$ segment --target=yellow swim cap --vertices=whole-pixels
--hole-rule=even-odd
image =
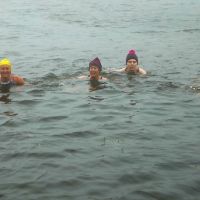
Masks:
[[[1,60],[0,63],[0,68],[1,66],[5,66],[5,65],[10,67],[10,70],[12,65],[11,62],[10,63],[9,59],[5,58]]]

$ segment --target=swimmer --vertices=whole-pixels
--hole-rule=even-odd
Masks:
[[[119,72],[125,72],[129,74],[140,74],[144,75],[148,73],[142,68],[138,65],[138,58],[136,54],[136,51],[132,49],[132,50],[129,51],[126,57],[126,66],[121,69],[117,70]]]
[[[102,76],[101,77],[102,66],[100,61],[98,57],[97,57],[89,63],[89,73],[88,77],[90,81],[94,81],[107,80],[107,78],[106,78]],[[81,79],[85,79],[87,77],[85,76],[81,76],[77,78]]]
[[[102,66],[100,61],[98,57],[97,57],[89,63],[89,74],[90,72],[89,77],[89,79],[92,80],[106,80],[106,78],[105,78],[100,75],[102,70]]]
[[[12,65],[10,61],[7,59],[5,58],[0,61],[0,89],[3,90],[9,90],[11,86],[18,85],[24,85],[24,81],[22,77],[15,75],[11,73],[12,71]]]

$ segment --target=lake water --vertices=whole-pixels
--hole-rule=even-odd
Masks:
[[[23,76],[27,82],[26,86],[13,88],[6,94],[0,94],[0,199],[5,200],[152,200],[199,200],[200,196],[200,127],[199,123],[200,115],[200,60],[199,56],[200,48],[200,0],[104,0],[100,1],[90,0],[44,0],[40,1],[20,0],[7,0],[0,2],[1,11],[0,18],[0,58],[8,57],[14,65],[14,73]],[[111,68],[118,69],[125,64],[125,59],[128,49],[136,49],[141,66],[148,71],[148,76],[128,76],[124,74],[111,72]],[[93,89],[88,81],[77,79],[78,75],[88,75],[88,62],[96,56],[100,57],[103,67],[104,74],[109,80]]]

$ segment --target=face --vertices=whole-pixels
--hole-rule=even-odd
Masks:
[[[98,67],[96,66],[91,66],[89,70],[90,74],[90,79],[93,80],[98,80],[99,78],[100,72]]]
[[[139,68],[136,60],[134,59],[129,59],[127,62],[126,70],[127,72],[131,72],[136,73],[137,72]]]
[[[0,67],[0,72],[1,78],[5,79],[9,79],[11,74],[11,70],[9,66],[5,65]]]

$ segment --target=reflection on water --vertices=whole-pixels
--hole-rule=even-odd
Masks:
[[[96,80],[90,80],[89,83],[90,86],[89,91],[91,92],[97,90],[103,89],[106,88],[106,84],[107,83]]]
[[[5,93],[9,92],[11,87],[11,82],[7,82],[9,83],[0,83],[0,92]]]
[[[197,73],[200,49],[199,40],[199,1],[193,0],[166,1],[150,0],[137,1],[133,0],[103,0],[99,1],[89,0],[59,0],[38,1],[22,0],[1,1],[0,57],[7,57],[12,59],[14,72],[27,79],[30,85],[21,87],[14,87],[7,93],[0,93],[0,199],[7,200],[25,200],[30,199],[47,200],[130,200],[134,199],[145,200],[198,200],[200,195],[200,175],[199,171],[200,161],[199,155],[200,147],[199,121],[200,117],[200,99],[198,94],[200,83]],[[108,69],[120,69],[125,63],[126,52],[133,47],[138,51],[139,62],[149,73],[145,76],[130,75],[125,73],[113,72]],[[88,63],[91,58],[100,56],[103,66],[102,76],[108,78],[107,82],[82,80],[77,78],[80,74],[88,76]]]
[[[4,94],[6,95],[1,95],[0,97],[0,101],[5,103],[6,104],[7,104],[12,101],[11,100],[9,97],[11,95],[7,94]]]

